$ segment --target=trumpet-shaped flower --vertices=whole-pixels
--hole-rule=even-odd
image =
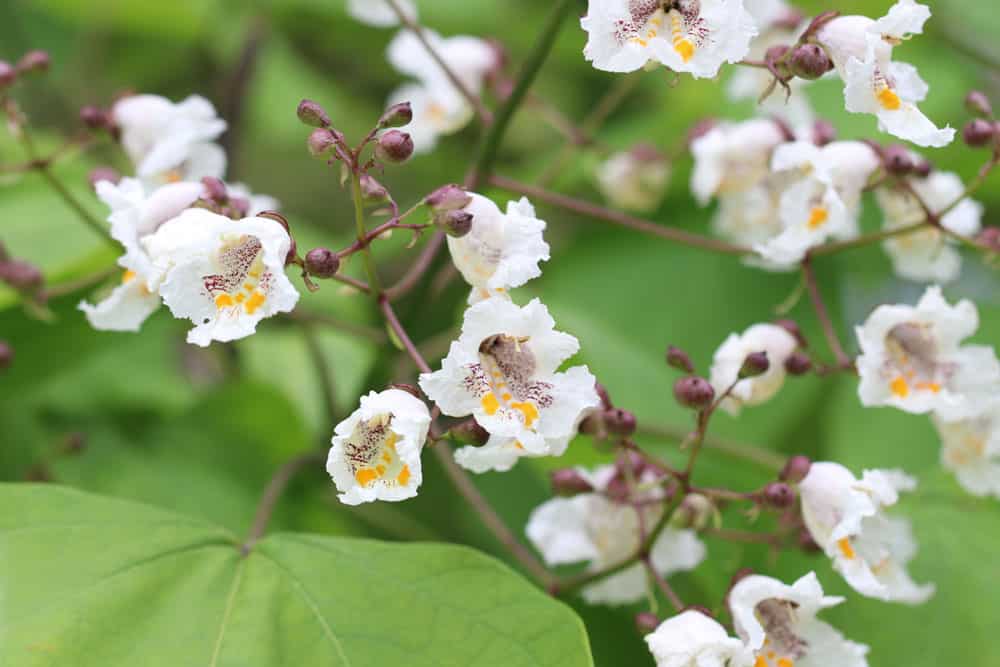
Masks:
[[[798,346],[796,339],[784,328],[771,324],[755,324],[741,334],[731,334],[715,353],[709,379],[718,397],[732,387],[728,397],[719,405],[732,414],[738,414],[743,406],[754,406],[770,400],[780,389],[786,377],[785,362]],[[757,376],[737,379],[748,355],[765,351],[770,365],[765,372]]]
[[[991,495],[1000,499],[1000,399],[980,415],[948,423],[938,417],[934,419],[942,442],[941,459],[943,466],[953,472],[961,485],[972,494],[979,496]]]
[[[728,635],[724,627],[715,620],[696,610],[687,610],[662,622],[653,633],[646,635],[645,639],[658,667],[750,667],[752,659],[741,641]]]
[[[670,177],[670,165],[659,151],[649,145],[639,145],[630,150],[615,153],[599,165],[596,174],[597,185],[604,197],[613,205],[619,208],[640,212],[648,212],[656,209],[661,202]]]
[[[291,240],[285,228],[275,220],[254,217],[236,221],[203,209],[190,209],[160,227],[155,234],[144,239],[144,246],[163,278],[157,289],[175,317],[191,319],[195,326],[188,334],[188,342],[206,347],[212,340],[229,341],[251,335],[262,318],[293,310],[299,295],[283,271]]]
[[[525,533],[549,565],[589,561],[588,571],[597,571],[622,562],[633,556],[640,545],[640,520],[647,526],[655,525],[664,512],[662,503],[654,502],[663,495],[662,490],[645,491],[636,499],[644,501],[638,506],[612,499],[603,493],[616,475],[616,466],[602,466],[591,472],[581,468],[577,471],[594,486],[595,491],[570,498],[553,498],[532,511]],[[693,569],[705,559],[705,547],[692,530],[665,528],[653,545],[650,556],[654,567],[662,574]],[[627,604],[641,599],[647,591],[646,571],[640,562],[583,588],[582,595],[590,603]],[[653,473],[643,472],[638,475],[637,483],[648,481]]]
[[[913,413],[934,412],[943,419],[953,421],[981,413],[990,403],[1000,387],[1000,364],[992,347],[976,345],[960,346],[961,341],[972,335],[978,327],[978,311],[972,302],[964,300],[952,307],[945,301],[939,287],[931,286],[916,306],[896,305],[880,305],[856,331],[861,350],[856,366],[860,375],[859,396],[865,406],[889,405]]]
[[[472,200],[463,210],[472,215],[472,225],[469,233],[461,237],[448,236],[447,241],[453,262],[463,277],[473,288],[469,298],[470,304],[495,295],[503,295],[511,288],[520,286],[541,275],[540,262],[549,260],[549,246],[542,237],[547,224],[536,217],[535,210],[527,198],[508,202],[506,213],[502,212],[492,200],[475,193],[468,193]]]
[[[788,138],[781,126],[770,120],[756,119],[735,124],[721,123],[691,143],[691,150],[695,162],[691,180],[691,189],[697,200],[704,205],[714,196],[744,191],[758,185],[768,174],[772,153],[776,147]]]
[[[459,340],[453,342],[440,370],[420,375],[419,383],[426,395],[435,401],[444,414],[455,417],[473,415],[478,423],[491,434],[491,444],[496,445],[513,440],[515,449],[523,449],[526,455],[544,456],[562,453],[585,413],[599,404],[593,374],[580,365],[558,373],[558,366],[578,350],[578,342],[574,337],[556,330],[546,307],[536,299],[521,308],[505,298],[494,297],[473,305],[466,311]]]
[[[853,589],[866,596],[884,600],[916,604],[926,601],[935,591],[932,584],[916,585],[905,568],[916,554],[917,546],[907,520],[887,516],[883,510],[898,501],[898,492],[913,490],[916,486],[915,480],[897,470],[866,470],[859,481],[846,467],[831,462],[814,462],[800,486],[803,519],[812,537],[832,560],[834,567]]]
[[[400,501],[416,496],[422,480],[421,452],[425,443],[431,421],[430,413],[424,403],[408,392],[397,389],[390,389],[377,393],[373,391],[361,398],[359,408],[336,426],[327,463],[327,470],[340,492],[338,498],[346,504],[353,505],[377,500]]]
[[[759,575],[750,575],[739,580],[729,592],[728,601],[737,634],[743,639],[755,658],[753,667],[867,667],[866,655],[869,647],[845,639],[841,633],[828,624],[817,619],[817,614],[824,609],[840,604],[844,598],[824,595],[815,573],[810,572],[790,586],[776,579]]]
[[[347,9],[349,16],[362,23],[376,27],[393,27],[400,24],[400,19],[390,4],[387,0],[347,0]],[[411,20],[417,20],[417,10],[411,0],[396,0],[403,14]]]
[[[714,78],[724,63],[738,62],[748,54],[750,41],[758,33],[753,19],[743,6],[743,0],[677,0],[667,3],[656,0],[590,0],[587,15],[581,19],[581,26],[589,35],[583,54],[597,69],[615,72],[631,72],[641,68],[651,61],[656,61],[676,72],[687,72],[698,78]]]

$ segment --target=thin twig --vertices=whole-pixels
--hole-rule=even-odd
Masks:
[[[715,450],[756,464],[770,471],[781,470],[785,464],[785,458],[775,452],[753,445],[706,434],[704,441],[704,446],[709,449]],[[640,421],[638,428],[639,433],[647,436],[667,438],[681,441],[685,439],[689,430],[679,427],[659,425],[652,426]]]
[[[650,557],[646,556],[642,561],[649,575],[670,603],[676,612],[681,612],[685,606],[683,602],[667,581],[654,566]]]
[[[40,300],[45,301],[56,298],[79,291],[100,283],[122,270],[119,266],[112,266],[89,275],[78,278],[74,280],[54,285],[45,289],[38,295]]]
[[[241,548],[241,554],[246,557],[252,549],[264,534],[278,501],[292,479],[302,470],[310,466],[321,465],[326,459],[327,453],[321,451],[304,453],[286,463],[277,471],[268,484],[258,506],[253,523],[246,540]]]
[[[845,351],[840,341],[819,290],[817,280],[811,264],[811,259],[808,255],[801,263],[802,274],[815,311],[820,323],[829,348],[834,355],[838,367],[846,370],[853,367],[853,363]]]

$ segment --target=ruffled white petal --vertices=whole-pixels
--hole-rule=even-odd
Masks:
[[[84,312],[91,326],[99,330],[138,332],[142,324],[160,305],[160,297],[157,293],[148,291],[144,282],[136,277],[132,278],[117,287],[103,300],[94,306],[84,301],[79,304],[79,309]]]
[[[656,661],[657,667],[749,667],[752,663],[752,657],[739,640],[729,636],[724,628],[718,622],[699,612],[688,610],[668,619],[659,625],[655,631],[644,638]]]

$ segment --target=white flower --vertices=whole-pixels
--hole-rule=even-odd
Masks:
[[[758,405],[770,399],[779,391],[786,377],[785,362],[798,346],[796,339],[784,328],[771,324],[755,324],[741,334],[731,334],[715,353],[710,373],[710,381],[718,397],[735,384],[728,397],[721,402],[721,407],[732,414],[738,414],[743,406]],[[736,381],[747,355],[765,351],[769,362],[769,369],[762,374]]]
[[[285,228],[275,220],[254,217],[235,220],[201,209],[190,209],[160,227],[156,233],[144,240],[144,246],[164,277],[158,288],[165,302],[175,317],[191,319],[195,326],[188,334],[187,341],[205,347],[213,340],[229,341],[252,335],[260,319],[292,310],[299,295],[283,271],[291,240]]]
[[[913,413],[925,413],[933,411],[945,420],[957,420],[981,413],[1000,388],[1000,365],[992,348],[978,345],[960,346],[961,341],[973,334],[978,327],[978,313],[974,304],[966,299],[951,307],[945,300],[938,285],[928,288],[916,306],[884,305],[875,309],[864,324],[855,330],[862,351],[856,363],[860,375],[859,394],[862,404],[869,406],[889,405]]]
[[[158,279],[153,263],[141,244],[141,240],[154,232],[161,224],[179,215],[202,195],[203,187],[201,183],[177,183],[165,185],[147,195],[147,189],[139,180],[126,178],[116,185],[108,181],[99,181],[96,186],[98,197],[110,207],[111,236],[124,246],[125,254],[117,261],[125,270],[121,283],[102,301],[94,306],[82,301],[79,306],[93,327],[102,330],[125,331],[138,331],[145,319],[159,307],[161,299],[155,289]]]
[[[453,262],[463,277],[473,288],[469,300],[471,304],[494,295],[505,294],[510,288],[517,287],[541,275],[540,262],[549,260],[549,246],[542,237],[547,223],[536,218],[535,210],[527,198],[508,202],[505,215],[492,200],[475,193],[468,193],[472,200],[463,210],[473,215],[471,230],[464,236],[458,238],[447,236],[447,242]]]
[[[916,554],[917,547],[908,520],[886,516],[883,509],[897,503],[899,491],[913,490],[917,485],[915,480],[898,470],[873,470],[864,472],[861,480],[857,480],[849,470],[839,464],[828,462],[812,463],[809,473],[800,485],[802,512],[806,526],[815,541],[833,561],[833,568],[841,573],[852,588],[863,595],[884,600],[916,604],[926,601],[934,592],[933,584],[918,585],[911,578],[905,568]]]
[[[882,245],[892,261],[895,273],[905,279],[921,282],[947,283],[959,277],[961,266],[961,255],[950,238],[937,229],[928,226],[921,230],[887,239]],[[885,187],[877,189],[876,196],[884,216],[886,230],[910,226],[926,220],[926,214],[917,199],[905,189]],[[926,177],[910,179],[909,184],[932,211],[940,211],[962,196],[965,188],[961,180],[955,173],[935,171]],[[965,198],[941,219],[941,225],[950,231],[969,237],[974,236],[980,229],[984,206],[971,199]]]
[[[581,26],[589,35],[583,54],[597,69],[615,72],[631,72],[643,67],[650,61],[656,61],[677,72],[687,72],[698,78],[710,78],[716,76],[722,64],[738,62],[746,56],[751,39],[758,33],[750,14],[744,9],[742,0],[679,0],[666,12],[660,0],[590,0],[587,15],[581,19]]]
[[[417,82],[405,84],[391,94],[389,104],[410,101],[414,119],[405,128],[414,141],[415,152],[421,153],[433,150],[438,136],[452,134],[463,128],[473,117],[474,111],[467,100],[455,86],[417,37],[411,31],[401,31],[390,43],[387,53],[388,60],[398,71],[414,78]],[[469,93],[477,95],[481,92],[487,74],[497,65],[498,57],[496,50],[487,41],[468,36],[457,36],[445,38],[430,30],[424,30],[423,35]]]
[[[921,33],[925,22],[930,16],[929,8],[909,0],[899,0],[884,17],[876,21],[860,16],[839,17],[825,24],[817,33],[817,39],[825,47],[845,85],[845,102],[848,112],[876,114],[881,130],[921,146],[939,147],[949,144],[954,139],[954,129],[938,129],[914,104],[924,100],[929,88],[911,65],[891,61],[893,47],[912,35]]]
[[[735,124],[720,124],[692,142],[691,149],[695,161],[691,182],[691,189],[697,200],[703,205],[716,195],[743,191],[760,183],[768,175],[772,151],[788,137],[777,123],[769,120],[756,119]]]
[[[815,573],[810,572],[790,586],[770,577],[751,575],[739,580],[729,592],[728,601],[736,632],[745,642],[756,658],[753,667],[867,667],[867,646],[850,641],[830,625],[815,618],[824,609],[842,603],[844,598],[824,595]]]
[[[421,454],[431,422],[430,414],[425,404],[408,392],[397,389],[389,389],[378,393],[373,391],[360,399],[360,407],[336,426],[327,463],[327,470],[340,492],[338,497],[344,504],[353,505],[377,500],[399,501],[415,497],[422,480]]]
[[[640,212],[648,212],[654,210],[659,206],[667,186],[670,174],[670,166],[660,152],[648,145],[639,145],[630,150],[615,153],[599,165],[596,174],[598,188],[607,200],[615,207]]]
[[[226,128],[226,123],[217,117],[215,109],[204,97],[192,96],[176,104],[163,97],[152,95],[136,95],[121,99],[112,107],[112,117],[120,129],[122,146],[136,167],[138,177],[151,184],[181,181],[195,181],[207,176],[221,178],[225,171],[226,159],[224,151],[213,142]]]
[[[357,21],[376,27],[393,27],[399,25],[399,18],[387,0],[347,0],[347,10],[349,15]],[[411,20],[417,20],[417,10],[411,0],[395,0],[404,14]]]
[[[664,510],[662,503],[650,502],[663,497],[663,491],[658,489],[645,492],[640,499],[644,501],[638,509],[630,504],[615,501],[602,493],[616,475],[616,466],[597,467],[592,473],[584,469],[577,471],[594,486],[595,492],[582,494],[569,498],[554,498],[537,507],[530,516],[526,529],[527,536],[549,565],[556,565],[588,561],[588,571],[597,571],[618,564],[633,556],[640,545],[639,510],[643,515],[643,525],[651,529],[661,517]],[[705,559],[705,548],[692,530],[676,530],[667,527],[653,545],[650,556],[655,569],[665,576],[673,572],[693,569]],[[617,573],[583,588],[581,594],[589,603],[626,604],[640,600],[647,593],[647,578],[644,565],[637,563]],[[640,483],[655,481],[655,473],[643,472],[636,481]]]
[[[939,418],[933,419],[942,441],[941,461],[944,466],[955,474],[960,484],[969,492],[978,496],[992,495],[1000,499],[1000,401],[996,401],[993,406],[977,416],[953,422],[946,422]]]
[[[749,667],[751,660],[741,641],[728,635],[725,629],[715,620],[697,611],[688,610],[666,620],[659,625],[653,633],[646,635],[645,640],[656,661],[657,667]]]
[[[495,297],[471,306],[465,313],[461,336],[453,342],[440,370],[420,375],[419,385],[446,415],[457,417],[472,415],[491,436],[490,446],[514,439],[516,448],[531,456],[559,455],[564,451],[586,411],[599,404],[593,375],[582,365],[557,373],[558,366],[578,350],[578,342],[573,336],[557,331],[546,307],[536,299],[521,308],[505,298]]]
[[[787,185],[787,178],[780,174],[770,174],[757,184],[747,189],[720,195],[718,199],[718,206],[712,222],[713,231],[718,235],[735,243],[748,246],[766,242],[781,232],[781,226],[779,218],[779,207],[782,193]]]
[[[755,246],[755,250],[767,261],[778,265],[789,265],[801,261],[809,249],[818,245],[830,238],[849,238],[856,235],[861,194],[870,176],[880,165],[879,159],[871,148],[864,143],[853,141],[836,141],[819,148],[811,143],[799,141],[782,145],[775,150],[771,167],[776,172],[787,172],[799,178],[786,188],[781,197],[779,210],[782,232],[773,238]]]

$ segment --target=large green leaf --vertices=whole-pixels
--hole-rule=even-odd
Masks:
[[[568,608],[534,588],[497,561],[464,547],[425,543],[398,545],[363,540],[280,533],[262,540],[245,558],[234,535],[209,523],[147,507],[51,486],[0,485],[0,555],[3,595],[0,599],[0,644],[5,664],[27,667],[70,663],[79,667],[140,664],[151,667],[185,665],[235,666],[407,664],[413,666],[578,666],[592,664],[582,623]]]

